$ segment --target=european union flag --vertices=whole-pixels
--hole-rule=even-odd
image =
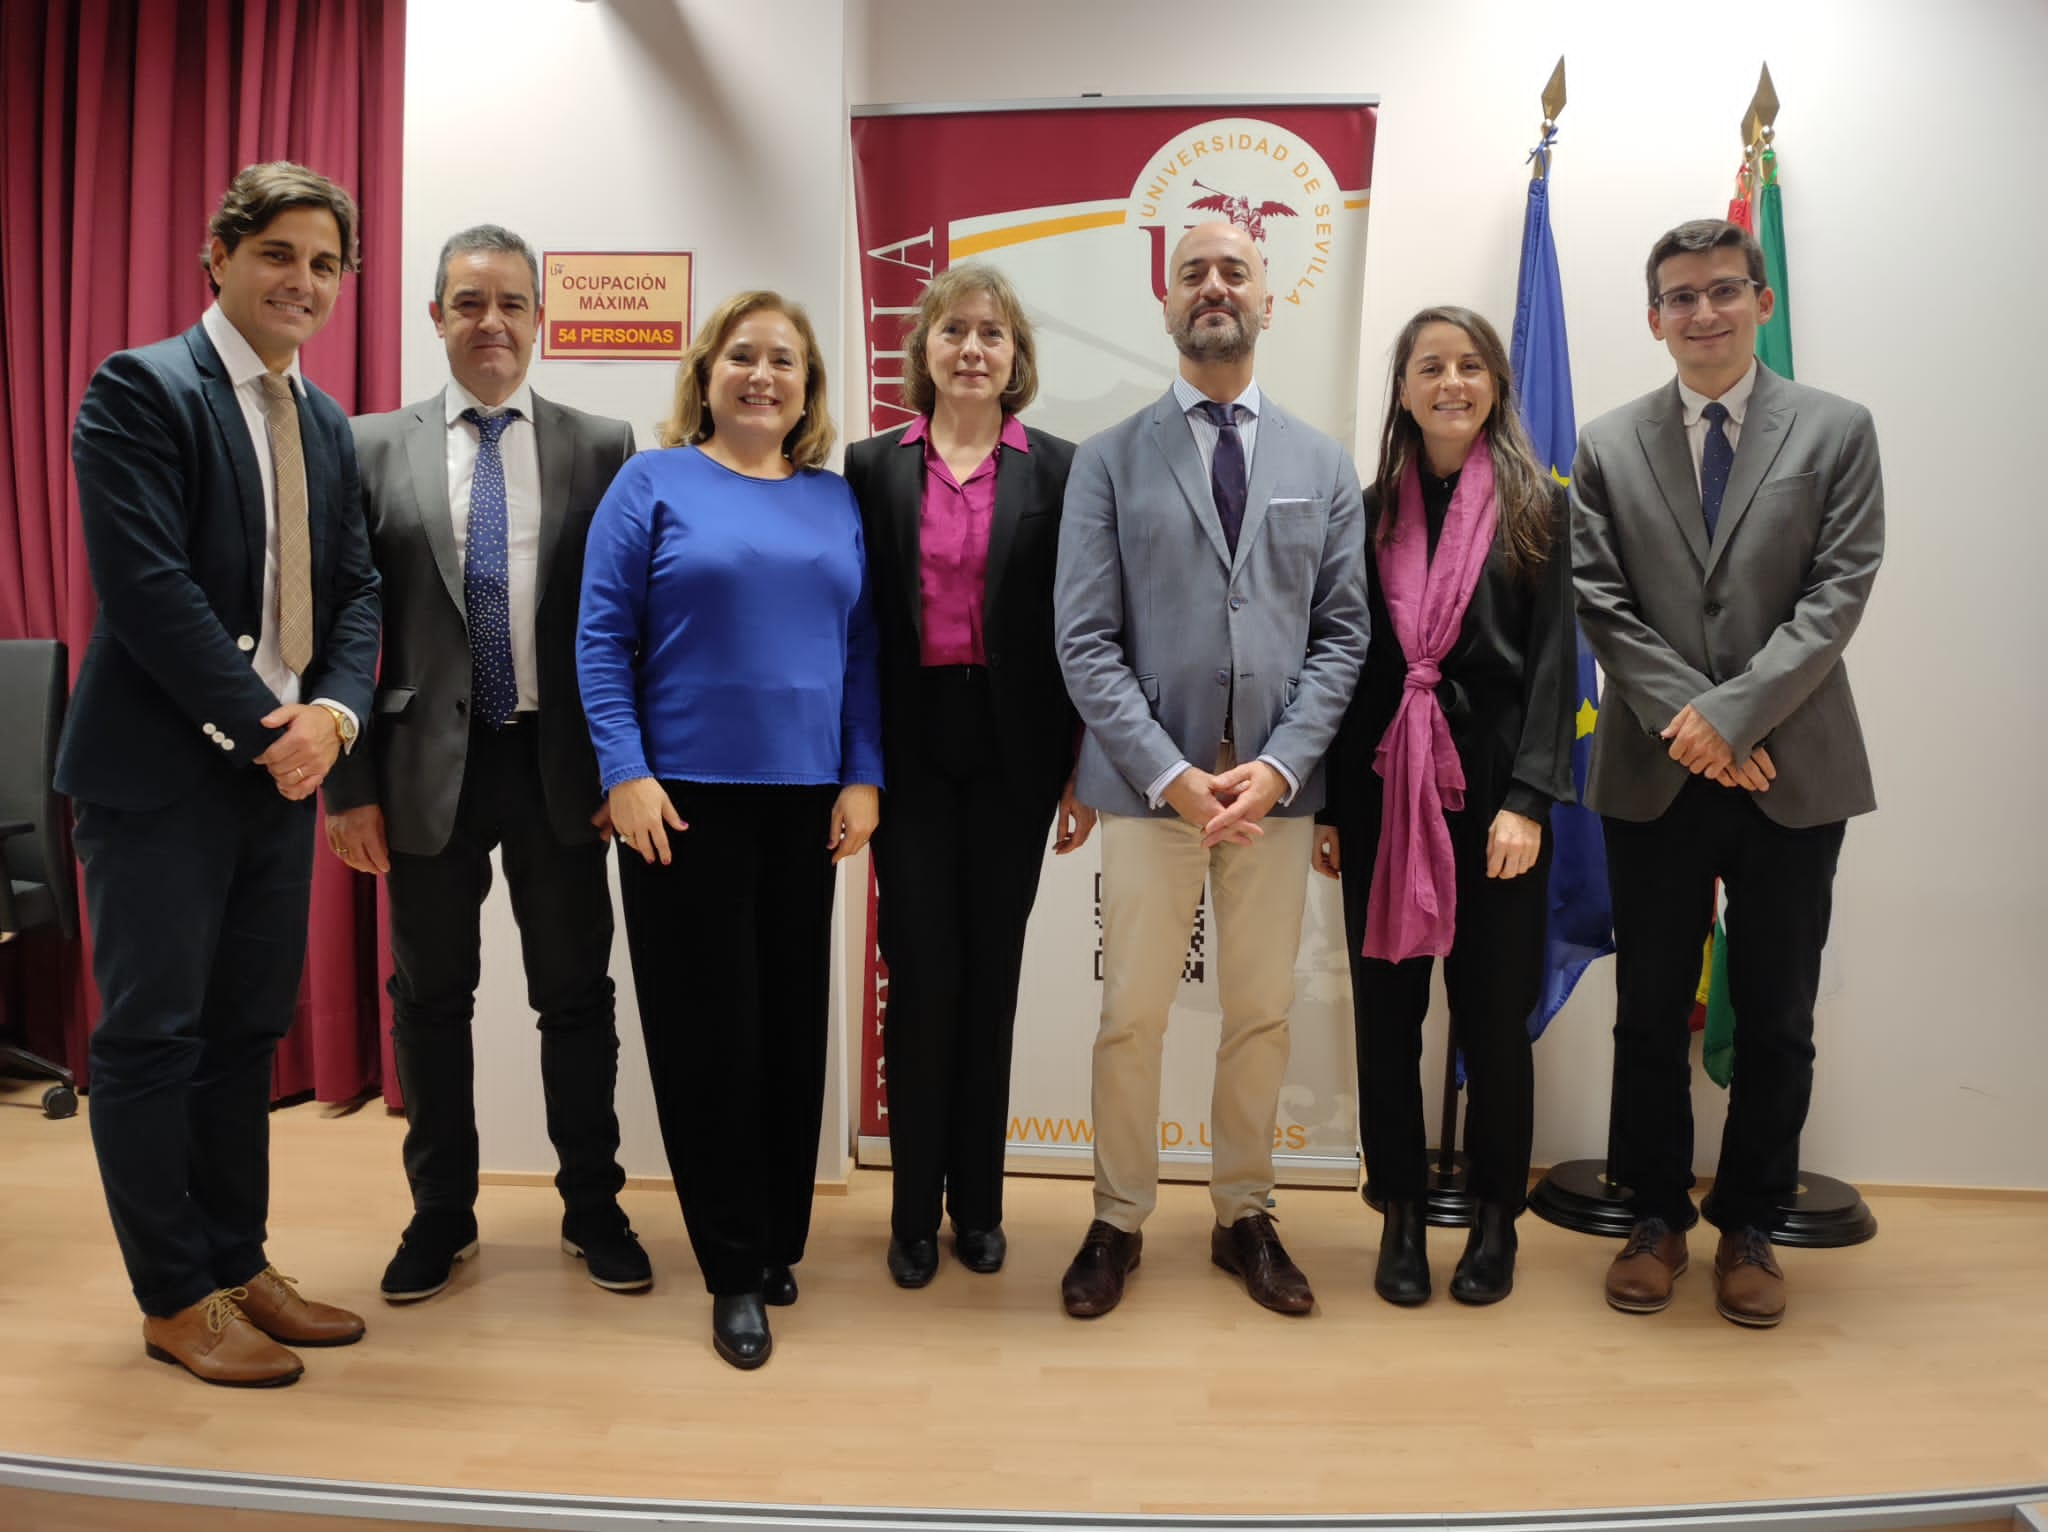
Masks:
[[[1577,637],[1578,708],[1572,770],[1581,803],[1552,809],[1553,852],[1545,989],[1528,1023],[1532,1038],[1540,1035],[1569,996],[1586,965],[1613,950],[1612,911],[1599,818],[1582,806],[1597,706],[1596,668],[1582,634]],[[1510,358],[1523,417],[1537,454],[1559,484],[1568,483],[1577,438],[1557,254],[1548,218],[1548,141],[1537,152],[1545,161],[1545,172],[1529,182]]]

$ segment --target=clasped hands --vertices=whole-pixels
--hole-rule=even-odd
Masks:
[[[269,771],[280,794],[289,801],[300,801],[312,795],[319,787],[341,751],[340,721],[322,704],[283,704],[260,719],[261,726],[285,731],[254,759]]]
[[[1669,756],[1695,775],[1704,775],[1722,786],[1765,792],[1775,777],[1775,767],[1766,749],[1759,744],[1745,761],[1736,763],[1731,744],[1690,704],[1686,705],[1661,732],[1660,737],[1670,742]]]
[[[1265,834],[1260,822],[1287,792],[1286,779],[1265,761],[1255,760],[1235,766],[1221,774],[1211,774],[1191,765],[1164,789],[1164,800],[1186,822],[1202,830],[1204,848],[1227,844],[1248,845]]]

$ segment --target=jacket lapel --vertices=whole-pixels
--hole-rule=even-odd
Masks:
[[[201,324],[193,326],[184,336],[201,382],[202,393],[213,416],[223,452],[235,475],[249,571],[253,572],[252,610],[259,610],[267,543],[267,519],[260,468],[247,421],[221,359]]]
[[[446,449],[445,394],[438,394],[417,408],[406,432],[406,453],[418,510],[430,548],[451,600],[467,623],[462,566],[456,550],[448,491]]]
[[[1231,566],[1231,556],[1190,427],[1171,388],[1156,406],[1151,426],[1153,438],[1188,503],[1226,569]]]
[[[1718,562],[1787,439],[1795,411],[1779,389],[1777,376],[1759,362],[1757,376],[1745,415],[1707,567],[1709,571]]]
[[[922,648],[921,531],[925,451],[922,442],[905,446],[900,436],[882,452],[878,470],[882,478],[883,504],[888,505],[899,585],[912,630]]]
[[[1241,563],[1255,542],[1266,520],[1266,510],[1286,452],[1287,418],[1262,394],[1257,436],[1249,474],[1246,507],[1238,541],[1237,556]]]
[[[1003,575],[1014,543],[1020,519],[1031,507],[1034,470],[1030,454],[1008,450],[999,445],[996,449],[996,488],[989,542],[983,602],[985,632],[996,608]]]
[[[1661,402],[1652,414],[1637,421],[1637,435],[1668,510],[1700,568],[1704,571],[1709,553],[1700,491],[1684,430],[1683,409],[1675,380],[1660,397]]]
[[[576,440],[561,409],[536,395],[532,397],[541,488],[541,500],[534,608],[537,613],[545,599],[548,583],[571,500],[577,463]]]

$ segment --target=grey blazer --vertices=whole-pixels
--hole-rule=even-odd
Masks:
[[[463,588],[448,492],[444,395],[438,395],[396,411],[352,420],[372,551],[385,592],[382,662],[364,747],[337,762],[324,787],[330,812],[379,802],[391,850],[413,855],[437,855],[452,834],[466,760],[471,672]],[[534,396],[534,422],[542,485],[535,624],[535,656],[540,694],[540,764],[549,825],[565,844],[596,838],[589,818],[604,797],[575,676],[575,640],[585,544],[592,514],[617,471],[634,452],[632,428],[622,421],[587,414]]]
[[[1763,743],[1778,775],[1755,802],[1776,823],[1795,828],[1834,822],[1876,807],[1869,762],[1842,654],[1862,616],[1883,552],[1883,492],[1874,424],[1861,405],[1779,377],[1760,363],[1713,542],[1709,547],[1676,381],[1594,421],[1580,435],[1571,491],[1574,573],[1579,621],[1606,677],[1586,794],[1588,805],[1603,815],[1639,822],[1656,819],[1670,806],[1689,775],[1657,735],[1689,703],[1730,742],[1739,760]]]
[[[1055,592],[1056,642],[1068,691],[1087,729],[1077,768],[1078,797],[1101,812],[1171,818],[1170,807],[1150,808],[1145,791],[1177,759],[1212,768],[1230,706],[1239,761],[1270,755],[1292,770],[1301,788],[1276,814],[1311,815],[1324,801],[1321,764],[1352,695],[1368,639],[1360,486],[1352,462],[1336,442],[1264,398],[1250,468],[1246,511],[1234,560],[1230,555],[1190,427],[1170,389],[1158,402],[1086,441],[1077,450],[1066,489]]]

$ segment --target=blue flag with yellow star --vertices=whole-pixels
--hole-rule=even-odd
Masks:
[[[1597,708],[1596,669],[1582,633],[1577,638],[1578,709],[1572,771],[1581,803],[1553,807],[1550,823],[1553,845],[1544,991],[1527,1024],[1532,1038],[1538,1037],[1565,1003],[1587,964],[1613,951],[1612,912],[1599,817],[1582,806]],[[1549,218],[1547,173],[1529,182],[1510,358],[1522,414],[1537,454],[1559,484],[1567,483],[1577,443],[1564,311],[1556,252]]]

